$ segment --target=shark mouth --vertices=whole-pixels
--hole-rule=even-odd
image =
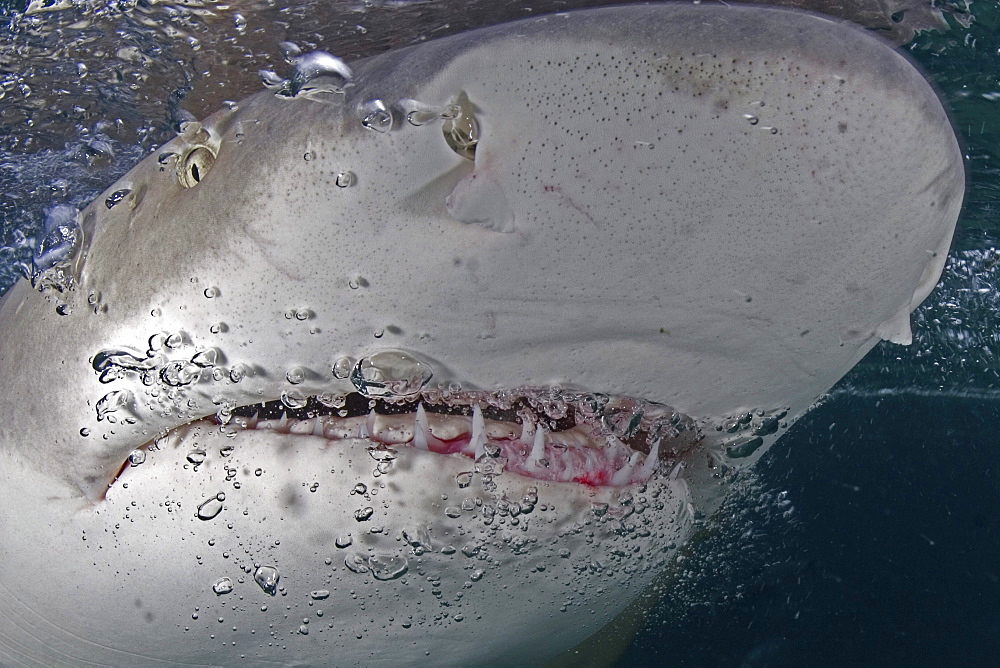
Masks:
[[[494,476],[505,471],[543,481],[618,487],[649,481],[661,465],[674,468],[680,457],[703,438],[693,420],[662,404],[633,398],[570,392],[556,388],[527,387],[493,392],[426,389],[410,397],[374,398],[358,393],[316,395],[292,401],[286,395],[279,400],[220,410],[212,420],[224,430],[268,430],[283,434],[319,436],[331,442],[361,439],[370,442],[374,458],[381,451],[391,458],[391,448],[410,447],[439,454],[467,456],[475,462],[477,472]]]

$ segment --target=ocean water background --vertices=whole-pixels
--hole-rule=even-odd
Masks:
[[[994,2],[972,4],[973,21],[967,27],[952,19],[946,31],[921,35],[905,47],[933,81],[951,109],[967,155],[969,191],[943,282],[913,316],[913,346],[880,345],[764,457],[753,480],[741,487],[723,510],[729,517],[688,554],[619,664],[709,666],[852,665],[989,665],[1000,655],[1000,452],[998,308],[1000,192],[1000,11]],[[304,50],[322,47],[348,59],[502,19],[599,2],[406,1],[308,2],[280,8],[259,0],[226,4],[197,0],[173,3],[48,0],[32,3],[0,0],[0,291],[20,277],[42,233],[46,212],[57,203],[81,206],[174,132],[177,122],[259,89],[259,67],[287,73],[288,39]]]

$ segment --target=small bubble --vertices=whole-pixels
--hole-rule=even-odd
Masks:
[[[355,177],[353,173],[349,171],[337,173],[335,181],[335,185],[340,188],[347,188],[354,184],[355,180]]]
[[[356,521],[361,522],[369,520],[372,516],[374,512],[373,508],[369,506],[356,510],[354,514]]]
[[[744,114],[743,116],[745,120],[746,120],[752,125],[756,125],[759,121],[758,117],[752,114]]]
[[[303,155],[303,159],[308,162],[313,160],[315,157],[315,153],[311,151],[306,151]]]
[[[352,495],[363,495],[367,493],[367,487],[364,483],[358,482],[354,487],[350,493]]]
[[[346,379],[350,377],[355,365],[355,361],[351,358],[346,356],[338,359],[332,367],[332,372],[335,378],[342,379]]]
[[[232,580],[226,576],[218,580],[213,584],[212,588],[215,594],[219,596],[231,593],[233,591],[234,587]]]
[[[303,393],[297,390],[290,390],[288,391],[283,391],[280,398],[281,402],[287,407],[294,410],[305,407],[307,403],[307,398]]]
[[[310,593],[310,598],[314,600],[324,600],[330,596],[330,590],[320,589],[322,590],[315,590]]]
[[[155,308],[150,311],[151,318],[152,317],[159,317],[162,313],[160,309],[159,308]]]
[[[405,574],[408,568],[408,560],[404,557],[396,555],[380,555],[369,556],[368,565],[374,577],[379,580],[389,580],[398,578]]]
[[[135,467],[140,465],[145,462],[146,458],[146,452],[140,449],[136,449],[131,452],[128,459],[131,467]]]
[[[219,515],[223,509],[223,502],[224,496],[222,493],[203,501],[197,508],[196,516],[201,520],[205,521],[213,519]],[[221,495],[222,499],[219,498]]]
[[[345,566],[354,573],[362,574],[369,572],[368,561],[364,554],[355,553],[348,555],[345,559]]]
[[[207,455],[205,450],[199,449],[195,449],[188,453],[186,457],[187,461],[193,464],[197,465],[203,463],[205,460]]]
[[[229,375],[231,382],[238,383],[244,379],[246,375],[246,371],[243,365],[238,364],[233,367],[230,371]]]
[[[98,421],[107,419],[112,422],[112,416],[110,414],[125,406],[131,401],[132,397],[131,393],[126,390],[114,390],[103,397],[98,401],[95,408]]]
[[[105,204],[108,209],[111,209],[124,200],[125,198],[132,191],[129,189],[122,189],[114,192],[105,199]]]
[[[277,590],[277,585],[280,578],[278,570],[273,566],[260,566],[256,568],[253,576],[255,581],[265,593],[274,596]]]
[[[300,367],[294,367],[286,372],[285,376],[287,381],[291,384],[296,385],[301,384],[305,379],[305,371]],[[291,406],[294,408],[299,406]]]
[[[197,353],[190,359],[191,363],[200,368],[212,368],[216,365],[218,354],[217,350],[211,348]]]
[[[84,437],[86,437],[90,435],[91,431],[89,428],[84,427],[79,430],[80,435]]]
[[[389,131],[393,124],[393,117],[383,101],[379,99],[373,99],[363,104],[361,109],[362,119],[362,126],[370,130],[380,133],[385,133]]]
[[[338,536],[335,540],[335,546],[340,549],[348,548],[353,542],[352,536],[350,534]]]
[[[396,350],[383,350],[360,359],[350,374],[350,380],[360,393],[368,397],[404,397],[416,395],[430,380],[433,374],[430,366],[405,352]]]
[[[204,296],[209,299],[217,297],[220,293],[218,288],[214,287],[208,287],[203,292]]]

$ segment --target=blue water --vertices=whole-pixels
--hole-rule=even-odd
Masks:
[[[973,4],[974,24],[920,37],[907,49],[926,71],[951,109],[966,151],[970,188],[943,283],[914,315],[914,346],[880,345],[836,387],[827,401],[798,422],[758,465],[756,482],[741,490],[724,511],[732,517],[698,543],[619,665],[749,666],[856,665],[992,665],[1000,662],[1000,435],[1000,377],[998,320],[1000,268],[1000,155],[1000,12],[992,1]],[[169,134],[193,72],[207,56],[165,57],[155,74],[173,82],[166,92],[148,97],[127,87],[133,70],[100,69],[92,62],[90,80],[77,76],[76,64],[20,54],[28,30],[13,24],[6,29],[0,60],[0,247],[0,290],[7,288],[27,260],[46,208],[57,203],[83,204]],[[123,40],[155,55],[164,44],[147,44],[126,28]],[[131,3],[109,3],[105,12],[127,16]],[[432,7],[417,8],[428,25],[436,25]],[[0,2],[0,14],[10,17],[19,6]],[[363,23],[369,17],[348,15],[345,24]]]

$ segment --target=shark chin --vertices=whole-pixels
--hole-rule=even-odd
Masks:
[[[577,11],[486,28],[347,64],[323,52],[299,57],[292,75],[182,131],[81,211],[52,219],[30,283],[22,280],[0,302],[0,564],[0,663],[7,665],[310,665],[543,663],[603,628],[663,572],[745,469],[879,340],[910,343],[909,313],[933,290],[945,261],[965,189],[961,150],[936,93],[906,58],[861,29],[820,16],[770,8],[662,4]]]

